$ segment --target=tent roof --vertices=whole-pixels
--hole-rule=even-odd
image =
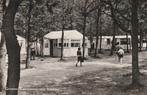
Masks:
[[[79,32],[76,30],[64,30],[64,39],[82,39],[83,37],[83,35]],[[45,38],[54,39],[60,39],[62,35],[62,31],[53,31],[49,33],[44,36]]]

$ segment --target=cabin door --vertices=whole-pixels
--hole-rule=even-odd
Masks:
[[[53,56],[53,40],[50,40],[50,56]]]

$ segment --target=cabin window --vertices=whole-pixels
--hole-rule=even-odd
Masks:
[[[122,45],[126,45],[127,43],[127,39],[126,38],[122,38],[121,40],[120,38],[120,44]],[[128,39],[128,44],[130,44],[130,39]]]
[[[70,45],[67,43],[65,43],[64,47],[68,47]]]
[[[80,45],[80,40],[71,40],[71,47],[79,47]]]
[[[74,43],[71,43],[71,47],[74,47]]]
[[[64,47],[68,47],[70,45],[68,43],[64,43]],[[62,43],[59,43],[58,46],[61,47]]]
[[[79,47],[80,45],[80,43],[71,43],[71,47]]]
[[[65,47],[69,47],[69,39],[64,39],[64,43],[63,46]],[[62,45],[61,39],[58,39],[58,47],[60,48]]]

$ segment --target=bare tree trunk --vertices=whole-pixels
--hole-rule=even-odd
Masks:
[[[6,51],[4,47],[4,37],[3,33],[1,33],[1,37],[0,46],[0,92],[5,89],[5,76],[4,72],[6,61],[5,63],[5,58],[6,54],[5,56],[6,52],[4,51]]]
[[[73,17],[72,19],[73,15],[71,15],[70,20],[70,29],[73,30]]]
[[[31,18],[32,4],[32,0],[29,0],[30,4],[29,4],[28,17],[28,25],[27,38],[27,51],[26,64],[25,68],[27,68],[25,69],[29,68],[30,60],[31,55],[30,42],[30,28],[31,30],[30,23]]]
[[[37,39],[35,43],[35,49],[37,57],[39,54],[38,43]],[[36,38],[37,38],[37,37],[36,36]]]
[[[43,53],[44,49],[44,40],[43,35],[42,35],[40,48],[40,52],[42,59],[44,56],[44,51]]]
[[[94,55],[96,57],[97,56],[97,52],[98,52],[98,41],[99,41],[99,37],[98,34],[96,34],[96,48],[95,48],[95,54]],[[98,32],[97,32],[98,33]]]
[[[86,23],[87,14],[85,12],[84,16],[83,27],[83,41],[82,45],[83,49],[83,58],[85,58],[85,35]]]
[[[26,62],[25,67],[26,69],[29,68],[30,60],[30,53],[31,55],[30,51],[31,53],[30,48],[30,44],[28,40],[28,37],[27,40],[27,51]]]
[[[92,54],[93,46],[93,35],[91,33],[90,38],[90,52],[88,53]]]
[[[2,26],[2,33],[4,33],[5,38],[6,42],[6,46],[8,55],[8,69],[7,86],[6,95],[18,95],[18,91],[16,90],[11,90],[13,89],[11,88],[16,89],[19,87],[20,73],[20,47],[18,42],[16,36],[14,29],[14,23],[15,15],[17,11],[18,7],[21,2],[21,0],[9,0],[9,2],[8,6],[5,11],[5,13],[3,17]]]
[[[60,60],[63,60],[63,55],[64,43],[64,24],[62,28],[62,32],[61,43],[61,56]]]
[[[115,9],[116,9],[118,5],[117,3],[113,9],[112,4],[111,7],[111,13],[113,21],[113,36],[112,45],[111,49],[110,56],[113,55],[115,48],[116,38],[115,40],[116,33],[116,29],[118,29],[118,27],[114,18],[115,18]]]
[[[143,36],[142,29],[140,29],[140,38],[139,45],[140,45],[139,48],[140,46],[139,50],[142,51],[142,42]]]
[[[98,37],[99,27],[99,23],[101,12],[101,8],[99,8],[97,12],[96,25],[96,45],[95,52],[94,56],[96,57],[97,55],[98,45],[99,35]]]
[[[132,6],[132,11],[131,9],[132,13],[132,17],[131,21],[132,25],[132,84],[135,88],[136,87],[140,85],[140,80],[139,82],[140,76],[139,72],[138,59],[138,12],[137,14],[138,8],[138,3],[139,5],[138,0],[132,0],[132,4],[131,2]]]
[[[127,45],[127,51],[129,54],[129,42],[128,37],[128,33],[126,33]]]
[[[101,30],[102,26],[100,24],[100,44],[99,49],[99,53],[102,53],[102,28]],[[101,21],[100,20],[100,22],[101,22]]]
[[[110,55],[114,55],[113,54],[115,47],[115,42],[116,44],[115,40],[116,30],[116,24],[114,20],[113,23],[113,36],[111,49]]]
[[[129,41],[128,34],[129,33],[126,33],[127,45],[127,51],[125,52],[129,53],[129,45],[131,44],[130,40],[131,42],[131,38]],[[130,30],[130,22],[129,20],[126,24],[128,25],[128,29]],[[130,14],[126,15],[129,16],[129,15]]]

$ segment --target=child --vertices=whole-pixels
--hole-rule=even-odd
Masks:
[[[76,68],[79,62],[80,62],[80,66],[82,66],[82,59],[81,52],[81,48],[79,46],[77,53],[77,59]]]

